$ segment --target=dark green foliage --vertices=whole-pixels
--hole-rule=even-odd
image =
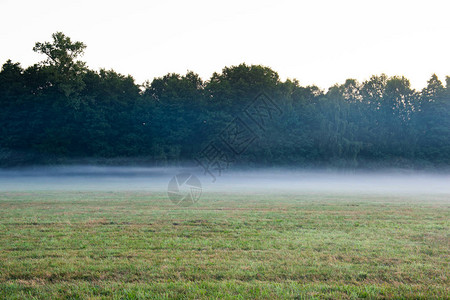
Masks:
[[[31,162],[54,163],[86,157],[95,158],[144,158],[149,163],[177,163],[190,161],[237,116],[241,115],[257,94],[263,92],[270,96],[282,110],[282,115],[274,116],[269,125],[258,134],[258,138],[239,158],[239,163],[247,164],[348,167],[353,168],[362,166],[421,167],[450,166],[450,78],[446,77],[446,86],[433,74],[426,88],[419,92],[412,89],[407,79],[403,77],[374,76],[362,84],[350,78],[344,84],[332,86],[326,93],[315,86],[302,87],[296,80],[281,81],[277,73],[268,67],[243,64],[224,68],[221,73],[214,73],[208,81],[204,81],[195,73],[189,71],[186,75],[170,74],[138,86],[132,77],[105,70],[95,71],[88,69],[84,62],[77,60],[87,46],[80,42],[73,42],[61,32],[53,34],[53,42],[37,43],[32,50],[47,55],[47,60],[24,69],[20,65],[9,60],[3,65],[0,74],[0,165],[27,164]]]

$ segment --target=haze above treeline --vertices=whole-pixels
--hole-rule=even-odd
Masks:
[[[171,73],[140,85],[135,83],[133,78],[110,70],[91,71],[80,58],[86,47],[82,42],[72,41],[61,32],[56,32],[51,42],[37,42],[33,50],[46,56],[44,61],[25,68],[17,62],[8,61],[3,64],[0,74],[0,166],[11,166],[41,164],[59,164],[82,161],[107,162],[134,162],[151,165],[174,165],[189,162],[211,163],[210,168],[226,167],[230,164],[277,166],[356,168],[363,167],[441,168],[450,166],[450,77],[445,77],[445,84],[434,74],[422,91],[413,90],[407,78],[400,76],[375,75],[365,82],[349,79],[324,91],[315,86],[301,86],[297,80],[280,80],[277,72],[266,66],[244,64],[226,67],[205,81],[191,70],[184,75]]]

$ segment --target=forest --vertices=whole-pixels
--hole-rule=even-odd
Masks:
[[[316,86],[303,86],[295,79],[281,80],[277,72],[266,66],[241,64],[224,68],[205,80],[191,70],[184,75],[171,73],[138,85],[132,76],[119,74],[113,70],[90,70],[81,58],[86,48],[84,43],[72,40],[61,32],[55,32],[50,42],[37,42],[32,50],[43,55],[45,60],[24,68],[20,63],[9,60],[3,64],[0,74],[0,166],[6,167],[36,164],[58,164],[87,162],[106,163],[131,163],[154,165],[202,164],[214,168],[224,168],[232,164],[247,166],[283,166],[349,168],[446,168],[450,166],[450,76],[443,83],[436,75],[432,75],[425,88],[419,91],[412,88],[407,78],[399,76],[374,75],[363,83],[351,78],[324,91]]]

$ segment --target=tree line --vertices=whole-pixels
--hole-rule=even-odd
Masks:
[[[46,55],[46,60],[26,68],[10,60],[3,64],[0,74],[0,165],[9,166],[39,163],[48,164],[81,161],[86,158],[108,161],[137,161],[141,163],[160,165],[192,162],[207,149],[209,143],[226,130],[237,116],[242,115],[243,126],[257,137],[236,158],[236,163],[246,165],[284,166],[363,167],[416,167],[423,168],[446,167],[450,166],[450,77],[446,77],[445,85],[433,74],[423,90],[415,91],[406,77],[398,76],[375,75],[365,82],[349,79],[324,91],[316,86],[303,86],[296,80],[280,80],[279,75],[269,67],[243,64],[224,68],[205,81],[192,71],[184,75],[171,73],[140,85],[130,76],[123,75],[111,70],[91,70],[79,59],[86,47],[82,42],[74,42],[61,32],[56,32],[51,42],[36,43],[33,51]],[[259,116],[267,118],[267,125],[262,129],[242,112],[262,93],[268,97],[268,103],[280,113],[272,114],[269,108],[260,107]]]

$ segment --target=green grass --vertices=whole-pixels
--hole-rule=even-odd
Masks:
[[[450,208],[448,196],[342,195],[312,194],[297,195],[223,194],[205,194],[197,205],[187,208],[173,206],[164,193],[126,192],[1,192],[0,197],[0,298],[16,299],[83,298],[148,299],[248,299],[383,298],[449,298]]]

